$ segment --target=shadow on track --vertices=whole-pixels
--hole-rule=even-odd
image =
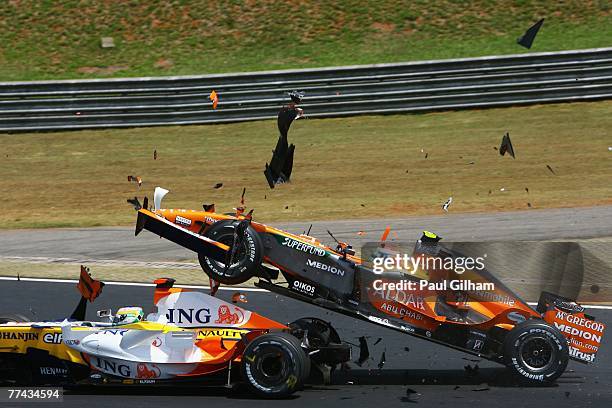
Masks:
[[[514,376],[508,369],[501,368],[481,368],[474,372],[469,372],[465,370],[427,370],[419,369],[405,370],[395,369],[391,370],[365,369],[354,369],[335,372],[332,377],[332,385],[338,385],[354,384],[359,385],[478,385],[485,384],[497,387],[521,388],[527,386],[531,388],[541,388],[556,387],[557,383],[549,384],[527,384]],[[571,372],[567,372],[556,381],[560,383],[568,383],[579,384],[584,382],[584,377],[576,375]]]
[[[63,391],[65,395],[112,395],[119,396],[123,395],[128,396],[186,396],[209,397],[224,397],[231,399],[260,400],[263,399],[252,393],[244,386],[239,385],[234,387],[229,388],[220,386],[174,385],[156,385],[152,386],[142,385],[101,385],[99,386],[80,386],[67,388]],[[299,392],[284,399],[285,400],[291,400],[299,398]]]
[[[305,388],[311,391],[328,391],[339,390],[339,387],[349,385],[419,385],[460,386],[487,386],[509,388],[556,388],[558,384],[544,385],[546,384],[527,385],[516,379],[507,369],[501,368],[481,368],[475,374],[469,373],[464,370],[403,370],[353,369],[334,372],[332,376],[332,384],[312,383]],[[65,394],[70,395],[122,395],[175,396],[224,397],[231,399],[258,400],[259,398],[251,393],[243,386],[238,386],[231,388],[207,386],[183,385],[179,386],[171,385],[144,386],[140,385],[126,386],[107,385],[103,386],[83,386],[66,389]],[[579,384],[584,382],[584,377],[568,372],[559,379],[558,383],[569,384]],[[300,393],[298,393],[286,399],[300,399]]]

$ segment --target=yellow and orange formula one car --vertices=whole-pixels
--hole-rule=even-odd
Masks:
[[[214,281],[232,286],[257,276],[256,286],[347,315],[358,318],[485,358],[508,366],[520,379],[537,382],[552,382],[563,373],[570,358],[585,363],[594,362],[606,326],[585,313],[582,307],[570,299],[543,292],[535,310],[484,268],[474,267],[459,271],[451,265],[462,256],[442,246],[437,235],[426,232],[417,243],[410,258],[419,266],[409,273],[374,270],[371,257],[357,258],[351,246],[341,242],[334,249],[307,235],[296,235],[253,221],[250,213],[245,215],[242,206],[235,215],[219,214],[212,207],[201,211],[162,208],[161,201],[168,191],[158,187],[154,194],[154,209],[147,209],[147,202],[138,212],[136,235],[146,229],[196,252],[203,270]],[[380,260],[393,262],[393,253]],[[451,268],[440,262],[449,259]]]
[[[107,320],[98,322],[84,321],[87,302],[94,300],[101,291],[103,284],[91,278],[83,267],[78,288],[83,296],[72,316],[63,320],[39,322],[29,322],[21,316],[0,316],[0,378],[6,382],[31,385],[46,384],[75,385],[173,385],[230,386],[244,382],[255,394],[270,398],[285,397],[300,389],[310,374],[311,362],[310,352],[317,356],[316,364],[321,364],[326,357],[330,366],[350,359],[350,346],[332,342],[337,336],[332,327],[309,319],[301,319],[287,326],[240,307],[199,291],[173,287],[174,279],[164,278],[155,281],[154,303],[157,311],[145,316],[141,307],[122,307],[113,315],[110,310],[99,311],[98,316]],[[313,337],[323,335],[325,330],[331,330],[335,337],[326,336],[326,344],[318,342],[315,350]],[[316,326],[322,331],[312,330]]]

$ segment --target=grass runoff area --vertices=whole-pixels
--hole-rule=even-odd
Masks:
[[[243,187],[247,187],[246,206],[254,209],[254,220],[262,221],[362,218],[388,218],[424,214],[444,214],[441,205],[452,195],[450,213],[488,211],[527,210],[612,204],[612,154],[609,130],[612,126],[612,101],[408,115],[368,116],[333,119],[300,119],[292,125],[288,140],[296,145],[292,182],[270,190],[262,172],[277,141],[278,131],[274,120],[233,124],[3,135],[0,159],[0,190],[2,194],[1,228],[109,226],[134,224],[135,212],[126,202],[127,198],[147,195],[151,201],[154,187],[159,185],[172,190],[163,203],[166,208],[202,209],[202,203],[215,203],[219,212],[231,211],[238,204]],[[496,149],[506,131],[510,132],[517,158],[501,157]],[[127,175],[141,176],[143,183],[141,187],[127,181]]]
[[[181,269],[169,267],[160,268],[122,266],[108,266],[89,263],[90,272],[94,278],[106,282],[139,282],[150,283],[158,277],[169,276],[176,280],[176,284],[209,286],[209,279],[201,269]],[[78,280],[80,269],[79,264],[71,263],[42,263],[20,262],[9,262],[0,260],[0,276],[27,278],[67,279]],[[240,285],[244,287],[254,287],[255,278]]]
[[[5,0],[0,3],[0,81],[46,79],[177,75],[347,65],[562,50],[612,46],[612,5],[609,0],[577,1],[532,0],[468,1],[441,0],[434,2],[423,0],[357,0],[297,2],[221,0],[217,1],[185,0],[148,1],[128,0],[97,1],[93,0]],[[546,19],[530,51],[516,45],[516,38],[540,18]],[[101,48],[101,37],[113,37],[115,48]]]

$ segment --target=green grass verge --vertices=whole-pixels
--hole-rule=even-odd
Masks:
[[[607,0],[558,2],[550,0],[509,0],[437,1],[345,0],[333,2],[296,2],[223,0],[219,1],[181,0],[150,1],[10,0],[0,4],[0,80],[25,80],[59,78],[175,75],[377,63],[529,52],[514,42],[538,18],[546,17],[546,21],[531,51],[549,51],[612,46],[612,7]],[[110,49],[101,49],[100,37],[113,36],[117,47]]]
[[[587,103],[562,104],[410,115],[368,116],[334,119],[307,119],[294,122],[289,138],[297,146],[292,182],[270,191],[263,174],[264,165],[270,158],[278,135],[275,121],[203,126],[146,128],[8,135],[3,137],[3,153],[0,162],[0,188],[3,204],[0,219],[0,228],[108,226],[133,224],[136,215],[125,202],[128,197],[148,195],[151,199],[153,187],[160,185],[172,190],[164,202],[167,208],[201,208],[202,202],[217,203],[217,211],[230,211],[237,204],[243,187],[247,187],[246,203],[258,221],[301,220],[405,216],[423,214],[442,214],[441,205],[450,195],[454,197],[450,212],[496,211],[612,204],[612,156],[609,130],[612,126],[612,101]],[[501,157],[495,149],[505,131],[510,132],[518,158]],[[144,182],[141,188],[127,181],[127,175],[140,175]],[[219,182],[225,183],[221,189],[212,189]],[[550,172],[545,165],[550,165],[556,174]],[[153,161],[154,148],[159,158]]]

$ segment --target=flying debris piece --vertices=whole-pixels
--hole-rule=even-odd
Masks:
[[[517,39],[517,44],[518,44],[530,50],[537,34],[544,22],[544,18],[542,18],[528,29],[522,36]]]
[[[76,286],[82,297],[92,302],[101,294],[104,283],[96,280],[91,277],[89,268],[81,265],[80,270],[80,276],[79,281]]]
[[[474,161],[470,161],[468,164],[468,165],[472,165],[476,163]]]
[[[244,303],[248,303],[248,298],[247,300],[246,294],[239,292],[235,292],[232,296],[232,303],[237,303],[239,302]]]
[[[204,203],[203,206],[204,211],[209,212],[215,212],[215,205],[214,203],[208,204]]]
[[[492,190],[489,190],[488,193],[489,195],[492,194]]]
[[[360,338],[359,336],[359,341],[360,353],[358,361],[355,363],[362,367],[363,363],[368,360],[370,355],[368,345],[365,337],[361,336]]]
[[[293,107],[284,106],[280,110],[277,117],[277,125],[281,136],[283,136],[286,138],[290,127],[293,121],[304,117],[303,109],[297,107]]]
[[[504,156],[506,152],[513,158],[515,158],[515,154],[514,151],[509,135],[508,131],[503,137],[502,140],[499,150],[500,156]]]
[[[357,235],[361,236],[365,236],[366,234],[366,232],[364,231],[359,231],[358,230]]]
[[[290,181],[293,164],[295,145],[289,145],[287,137],[288,131],[291,124],[294,120],[303,116],[303,110],[295,107],[282,107],[278,114],[277,123],[280,135],[270,163],[266,163],[264,173],[270,187],[273,188],[277,184],[282,184]]]
[[[442,207],[445,212],[448,212],[448,209],[451,204],[453,201],[452,195],[451,197],[449,197],[447,201],[444,203]]]
[[[381,356],[380,360],[378,364],[378,369],[381,371],[386,361],[386,354],[384,350]]]
[[[362,203],[362,204],[359,205],[362,207],[366,207],[366,205]]]
[[[429,158],[428,157],[428,153],[425,154],[425,159]]]
[[[157,151],[155,148],[153,155],[154,160],[158,159],[157,158]]]
[[[387,226],[382,235],[380,240],[381,242],[381,246],[384,247],[386,241],[391,230],[391,227],[389,226]]]
[[[217,281],[210,278],[209,277],[210,295],[211,296],[215,296],[220,286],[220,282]]]
[[[139,187],[141,186],[142,182],[142,180],[140,176],[135,176],[129,175],[127,176],[128,182],[133,182],[137,183]]]
[[[289,92],[288,94],[294,104],[298,104],[302,102],[302,100],[304,97],[304,92],[300,92],[296,90]]]
[[[382,341],[382,338],[378,338],[375,342],[374,345],[376,345]]]
[[[527,205],[530,209],[532,206],[530,202],[527,202]]]
[[[525,190],[527,194],[529,194],[529,190],[528,187],[525,187]]]
[[[612,146],[609,146],[608,149],[610,151],[612,151]],[[7,156],[8,158],[8,155]]]
[[[131,204],[134,208],[137,211],[143,208],[139,201],[137,197],[132,198],[134,199],[127,199],[127,203]]]
[[[403,403],[404,402],[416,403],[418,398],[421,394],[414,390],[415,389],[407,388],[406,392],[406,396],[405,396],[400,399]],[[425,379],[423,379],[423,384],[425,381]]]
[[[212,91],[209,96],[209,100],[211,100],[213,109],[216,109],[219,99],[218,95],[215,90],[212,90]]]
[[[457,390],[461,387],[457,385],[457,386],[454,387],[453,390]]]
[[[502,192],[506,191],[506,189],[502,187],[501,189],[500,187],[500,192]]]
[[[223,183],[216,183],[213,187],[214,189],[218,189],[223,187]]]
[[[410,352],[410,349],[407,345],[405,348],[404,346],[404,351],[409,352]]]
[[[478,392],[483,391],[487,391],[491,389],[488,387],[482,387],[480,388],[476,388],[471,391],[474,391]]]
[[[549,171],[554,175],[556,175],[555,171],[553,170],[551,166],[547,164],[546,166]]]

